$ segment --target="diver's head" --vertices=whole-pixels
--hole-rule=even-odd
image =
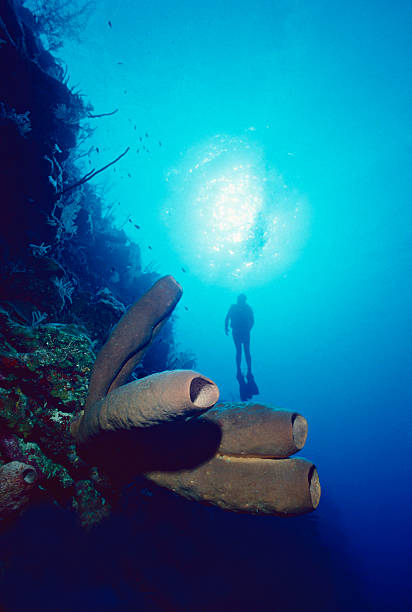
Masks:
[[[245,294],[240,294],[237,299],[237,303],[240,305],[242,305],[246,303],[247,298]]]

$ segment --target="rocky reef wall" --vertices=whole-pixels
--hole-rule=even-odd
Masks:
[[[94,467],[86,464],[77,455],[68,430],[72,414],[83,407],[91,367],[96,352],[129,304],[146,291],[158,277],[157,273],[143,271],[139,245],[131,242],[123,230],[117,229],[92,186],[77,166],[78,144],[93,132],[93,107],[68,86],[67,70],[42,45],[36,20],[30,11],[15,0],[0,0],[0,181],[1,189],[0,260],[0,469],[13,461],[25,466],[0,494],[0,514],[6,522],[17,516],[30,499],[40,497],[78,511],[82,525],[90,526],[108,515],[116,494]],[[194,366],[193,357],[176,352],[173,337],[173,322],[169,321],[133,376],[141,377],[156,371]],[[26,483],[23,470],[30,469],[36,470],[34,481]],[[9,503],[10,496],[21,487],[20,502]]]

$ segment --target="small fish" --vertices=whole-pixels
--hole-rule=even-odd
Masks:
[[[140,149],[138,149],[137,148],[136,153],[139,153],[140,151]]]
[[[140,229],[141,229],[139,225],[135,224],[134,223],[134,227],[139,230]]]
[[[140,142],[142,142],[142,138],[140,135],[139,138]]]
[[[132,219],[130,218],[127,220],[131,223],[133,223]]]
[[[89,160],[89,165],[91,165],[91,163],[92,163],[90,159]]]
[[[108,25],[111,29],[112,28],[112,24],[111,21],[108,21]]]
[[[190,309],[186,306],[184,307],[186,311],[187,311]]]
[[[159,146],[162,146],[162,142],[160,140],[159,142]]]
[[[129,173],[128,172],[128,177],[130,178],[133,176]]]
[[[149,244],[148,249],[151,250],[152,250],[152,248]]]
[[[147,138],[149,137],[149,136],[147,132],[145,134],[146,139]]]
[[[96,152],[99,153],[100,152],[99,147],[96,146]]]
[[[123,62],[117,62],[118,65],[123,65]]]
[[[136,125],[134,125],[134,130],[136,130]]]
[[[183,266],[181,269],[183,273],[186,273],[186,270]]]

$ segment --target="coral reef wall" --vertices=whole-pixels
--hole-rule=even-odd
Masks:
[[[4,231],[2,237],[2,252],[11,255],[21,255],[27,245],[36,241],[50,243],[53,237],[53,229],[44,222],[44,213],[50,214],[53,200],[54,188],[49,178],[68,156],[71,148],[75,145],[78,122],[72,124],[59,120],[56,110],[63,107],[77,111],[79,117],[83,106],[80,98],[72,96],[70,91],[62,82],[63,70],[42,46],[25,22],[32,20],[31,13],[12,0],[2,0],[1,7],[0,36],[2,40],[0,48],[0,69],[2,77],[0,81],[0,122],[2,136],[0,143],[2,190],[7,202],[2,211],[2,220]]]
[[[67,429],[73,413],[79,411],[84,403],[90,370],[96,352],[129,304],[146,291],[158,277],[157,273],[143,271],[139,246],[128,239],[124,231],[115,227],[112,218],[76,163],[80,143],[85,142],[92,131],[92,106],[68,86],[67,70],[42,46],[35,17],[16,0],[0,0],[0,174],[1,196],[0,259],[0,468],[17,461],[29,470],[25,477],[34,481],[27,484],[15,465],[16,478],[0,494],[0,513],[5,521],[13,518],[8,501],[18,486],[22,486],[21,506],[14,504],[16,516],[31,497],[40,496],[77,510],[84,525],[93,524],[108,514],[116,493],[94,467],[83,463],[76,453]],[[146,355],[134,377],[141,377],[156,371],[194,366],[192,356],[176,353],[173,337],[173,321],[169,321]]]

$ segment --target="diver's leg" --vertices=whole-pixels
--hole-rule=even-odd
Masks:
[[[246,361],[247,367],[247,374],[248,376],[252,374],[251,362],[250,345],[250,337],[248,337],[248,338],[244,340],[243,344]]]
[[[241,375],[241,353],[242,355],[241,348],[241,343],[240,339],[235,336],[233,336],[234,344],[235,342],[236,352],[236,357],[237,375]]]

